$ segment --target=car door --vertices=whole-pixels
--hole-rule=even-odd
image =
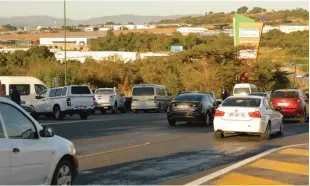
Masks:
[[[11,145],[10,140],[6,137],[2,120],[1,113],[0,116],[0,185],[7,185],[9,182],[10,175],[11,151]]]
[[[42,113],[46,112],[46,108],[47,100],[46,96],[47,94],[47,90],[46,90],[41,93],[39,95],[38,99],[36,99],[35,106],[34,104],[35,110],[38,113]]]
[[[124,99],[121,95],[119,91],[119,90],[114,91],[116,92],[117,101],[119,109],[120,108],[124,108]]]
[[[278,124],[279,126],[279,122],[276,116],[276,112],[275,114],[276,111],[271,106],[269,102],[271,102],[267,99],[264,99],[263,102],[264,106],[266,109],[266,115],[268,115],[271,122],[271,128],[272,132],[274,132],[278,130],[279,129]]]
[[[50,170],[50,164],[53,157],[53,148],[51,144],[46,143],[46,139],[39,137],[38,132],[33,120],[32,120],[22,111],[18,108],[12,105],[0,103],[0,112],[6,130],[7,136],[11,143],[11,147],[10,151],[11,155],[10,174],[9,184],[18,185],[24,184],[33,185],[44,184],[47,176]]]

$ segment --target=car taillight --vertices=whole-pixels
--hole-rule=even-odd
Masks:
[[[112,102],[113,98],[113,96],[110,96],[109,98],[109,102]]]
[[[256,112],[249,112],[248,115],[253,118],[261,118],[262,116],[260,112],[258,111],[254,111]]]
[[[93,100],[93,104],[97,103],[96,102],[96,98],[94,96]]]
[[[67,98],[67,106],[71,106],[71,98]]]
[[[216,111],[214,115],[214,117],[219,117],[224,116],[225,112],[217,110]]]
[[[157,103],[157,97],[155,95],[154,99],[154,103]]]

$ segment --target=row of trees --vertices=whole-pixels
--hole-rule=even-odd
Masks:
[[[283,88],[287,87],[289,82],[285,74],[279,71],[279,65],[271,62],[269,59],[262,59],[256,63],[247,63],[237,58],[236,54],[239,49],[229,45],[224,46],[216,45],[199,44],[184,52],[167,57],[154,57],[127,63],[123,63],[121,60],[117,61],[104,60],[97,62],[88,58],[84,64],[77,61],[68,61],[67,65],[68,69],[67,79],[68,83],[77,84],[84,83],[89,84],[92,88],[101,87],[111,87],[116,86],[123,92],[129,95],[132,85],[140,83],[155,83],[162,84],[168,87],[172,94],[176,94],[181,90],[187,90],[212,91],[217,93],[224,87],[230,90],[236,82],[237,75],[246,72],[253,76],[256,84],[264,90],[270,90],[274,88]],[[0,53],[0,75],[25,75],[34,76],[42,80],[50,87],[53,77],[57,77],[61,86],[64,84],[64,65],[56,61],[52,53],[45,47],[34,47],[27,51],[19,51],[12,53]]]

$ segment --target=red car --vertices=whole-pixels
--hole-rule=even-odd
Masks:
[[[303,91],[295,89],[283,89],[281,90],[277,90],[273,92],[271,96],[271,100],[275,108],[276,107],[281,107],[280,113],[286,118],[297,118],[301,120],[301,122],[308,122],[309,106],[309,101],[307,97]]]

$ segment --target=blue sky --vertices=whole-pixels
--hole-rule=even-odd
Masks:
[[[78,19],[80,20],[104,16],[125,14],[146,15],[174,15],[179,14],[183,15],[190,14],[203,14],[210,11],[219,12],[226,12],[235,10],[244,5],[250,8],[257,6],[259,7],[275,9],[275,10],[301,8],[309,9],[309,2],[305,0],[301,1],[290,1],[286,0],[282,1],[278,0],[273,0],[265,1],[267,0],[256,1],[252,0],[242,1],[236,1],[222,0],[212,1],[206,0],[202,1],[153,1],[149,0],[139,1],[131,1],[127,0],[123,1],[108,1],[104,0],[90,1],[78,1],[68,0],[67,5],[67,17],[73,19]],[[46,15],[60,18],[63,17],[63,1],[50,1],[46,0],[34,1],[6,1],[0,0],[0,17],[22,16],[37,15]]]

